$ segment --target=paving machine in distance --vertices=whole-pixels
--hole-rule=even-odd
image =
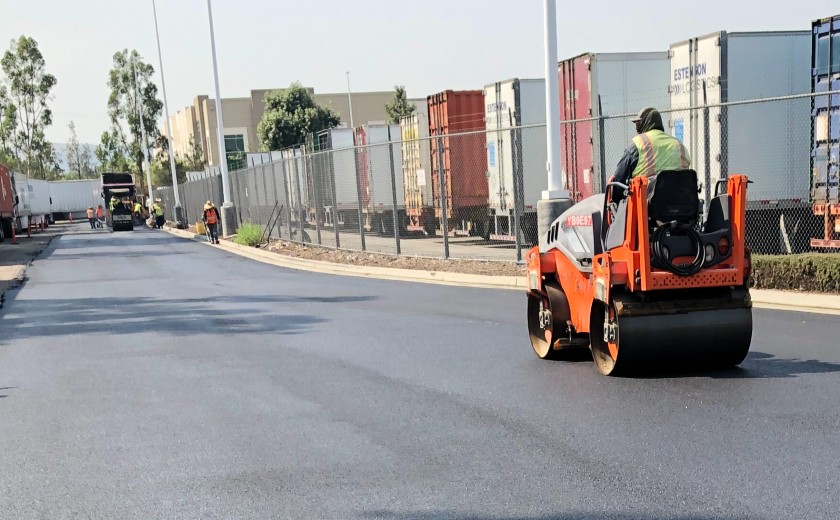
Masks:
[[[133,174],[127,173],[102,173],[101,178],[102,186],[101,193],[104,200],[104,205],[107,210],[106,215],[107,224],[115,231],[133,231],[134,224],[132,208],[136,190]],[[116,198],[116,204],[112,203],[113,198]]]
[[[707,209],[705,221],[698,193],[697,174],[694,170],[664,171],[652,178],[636,177],[627,186],[610,179],[605,195],[594,195],[571,207],[556,219],[527,256],[528,298],[528,326],[533,350],[540,359],[562,358],[576,349],[589,348],[597,370],[604,375],[666,369],[733,367],[742,363],[749,351],[752,335],[752,308],[749,290],[751,262],[744,235],[748,177],[734,174],[719,182]]]

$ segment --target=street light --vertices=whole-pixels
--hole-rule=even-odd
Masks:
[[[168,103],[167,99],[162,58],[157,19],[155,0],[152,0],[156,35],[159,58],[161,81],[164,101],[165,115],[165,127],[167,135],[170,165],[175,205],[175,218],[178,229],[182,229],[186,227],[184,222],[183,209],[181,205],[179,194],[173,145],[169,118]]]
[[[556,0],[544,0],[544,40],[545,62],[545,87],[547,131],[547,161],[546,165],[547,181],[547,190],[542,191],[542,196],[537,205],[538,231],[541,245],[543,245],[543,238],[554,220],[572,205],[562,172],[559,142],[559,98],[557,44],[556,17]]]
[[[211,48],[214,76],[215,87],[217,131],[220,168],[222,177],[223,191],[222,222],[223,236],[229,236],[235,234],[236,230],[235,209],[230,196],[230,185],[225,153],[222,107],[219,84],[212,13],[211,0],[207,0],[211,42]]]
[[[350,85],[350,71],[347,71],[346,73],[348,93],[349,113],[350,121],[350,125],[351,129],[354,129],[353,115],[352,100]]]
[[[132,54],[132,65],[134,78],[135,100],[135,108],[138,112],[141,135],[141,140],[140,147],[143,154],[143,159],[141,167],[146,169],[146,174],[148,194],[147,206],[150,208],[153,200],[153,194],[151,178],[151,174],[147,155],[148,153],[148,145],[144,125],[142,111],[142,101],[139,97],[139,88],[137,70],[136,65],[137,57]]]

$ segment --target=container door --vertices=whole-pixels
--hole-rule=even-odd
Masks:
[[[715,33],[710,35],[689,40],[671,47],[670,70],[671,83],[669,87],[671,108],[678,111],[671,112],[668,125],[673,135],[687,147],[691,160],[691,166],[698,174],[699,182],[703,184],[701,199],[706,200],[714,182],[726,173],[726,154],[722,153],[722,142],[725,137],[725,117],[720,108],[711,108],[708,115],[709,127],[709,152],[707,157],[704,150],[704,116],[702,108],[704,104],[715,105],[727,99],[720,83],[725,80],[722,68],[722,44],[726,33]]]
[[[486,136],[487,173],[490,208],[494,209],[498,213],[504,213],[508,208],[504,175],[503,154],[502,147],[504,139],[502,134],[504,109],[500,90],[502,86],[499,82],[485,87],[484,92]]]
[[[559,69],[561,126],[560,131],[562,163],[564,170],[566,188],[573,200],[579,201],[592,194],[593,150],[592,130],[593,126],[591,121],[579,121],[591,117],[590,109],[592,105],[590,71],[591,55],[586,54],[561,63]]]

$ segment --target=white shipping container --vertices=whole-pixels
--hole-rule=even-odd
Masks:
[[[17,215],[22,221],[22,226],[26,227],[28,221],[28,217],[32,215],[30,200],[29,184],[28,183],[29,179],[23,174],[14,172],[13,175],[16,193],[18,197],[18,204],[16,210]]]
[[[50,191],[49,182],[45,180],[28,179],[28,188],[30,197],[29,202],[32,215],[44,216],[51,213]]]
[[[672,109],[696,109],[673,112],[664,118],[669,131],[687,146],[692,159],[692,166],[703,186],[701,196],[705,201],[713,192],[715,182],[731,173],[744,173],[753,181],[748,190],[749,208],[768,200],[797,205],[807,202],[809,196],[810,102],[808,98],[709,109],[709,152],[707,161],[704,148],[704,98],[708,105],[768,97],[808,93],[810,88],[810,31],[730,33],[722,31],[673,44],[670,49],[670,105]]]
[[[53,181],[49,182],[49,191],[51,202],[51,213],[74,213],[72,214],[82,213],[89,207],[95,208],[99,205],[104,203],[101,197],[101,181],[98,179],[88,179],[84,180]]]
[[[336,208],[341,209],[358,209],[358,199],[356,165],[353,134],[353,130],[349,128],[334,128],[329,130],[330,167],[332,172],[332,177],[335,184],[335,190]]]
[[[486,138],[489,198],[489,210],[498,214],[508,214],[514,207],[516,194],[521,193],[522,212],[535,212],[537,203],[546,184],[545,164],[547,160],[545,127],[519,129],[523,126],[545,124],[545,83],[543,79],[512,79],[487,85],[484,89]]]
[[[415,104],[416,109],[411,115],[401,118],[400,124],[401,136],[402,170],[406,210],[410,220],[410,231],[425,230],[429,232],[434,232],[432,224],[424,224],[423,220],[428,212],[427,208],[432,208],[433,204],[432,178],[429,133],[428,106],[425,102]]]
[[[365,140],[364,151],[361,155],[363,161],[366,161],[366,167],[362,165],[362,175],[367,174],[366,187],[367,191],[368,209],[375,212],[393,208],[391,152],[393,149],[393,176],[398,208],[404,208],[404,182],[402,172],[402,158],[400,142],[400,126],[396,124],[364,124]],[[389,141],[394,143],[393,147],[388,145]]]

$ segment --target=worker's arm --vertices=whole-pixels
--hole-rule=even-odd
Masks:
[[[628,184],[631,179],[632,172],[634,171],[638,163],[639,156],[637,147],[633,143],[625,151],[616,168],[615,175],[615,181],[619,182],[623,184]]]

